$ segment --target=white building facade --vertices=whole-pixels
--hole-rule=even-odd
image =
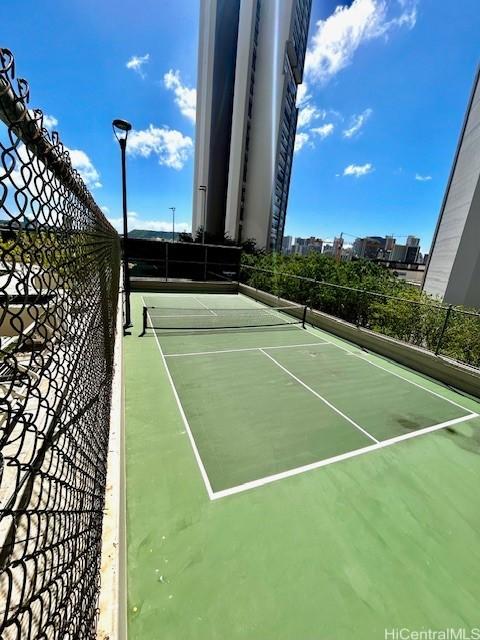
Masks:
[[[480,68],[476,75],[474,85],[440,213],[427,265],[423,287],[426,292],[438,296],[448,303],[480,307],[480,111]]]
[[[197,116],[192,230],[205,226],[207,232],[218,236],[225,233],[238,242],[253,238],[259,247],[281,251],[287,206],[297,119],[296,97],[298,85],[302,80],[312,0],[201,0],[199,52],[197,89]]]

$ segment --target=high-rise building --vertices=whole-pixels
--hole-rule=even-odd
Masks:
[[[308,238],[306,242],[306,249],[305,253],[307,254],[312,253],[322,253],[323,244],[323,240],[312,236],[312,237]]]
[[[286,254],[290,254],[292,252],[293,242],[293,237],[291,236],[285,236],[283,237],[282,246],[282,253]]]
[[[480,307],[480,133],[480,67],[477,72],[471,96],[438,220],[426,269],[423,287],[426,292],[439,296],[447,303]]]
[[[335,237],[333,243],[333,253],[336,260],[340,260],[341,258],[342,251],[344,242],[343,238],[343,234],[339,237]]]
[[[420,245],[420,238],[417,237],[412,235],[407,236],[406,245],[408,247],[419,247]]]
[[[402,245],[400,244],[396,244],[390,254],[389,259],[393,262],[400,262],[412,264],[419,261],[420,247],[418,244],[406,244]]]
[[[236,241],[254,238],[259,247],[276,250],[281,249],[287,207],[297,119],[296,97],[298,85],[302,80],[312,0],[201,0],[197,90],[197,111],[192,230],[204,226],[209,233],[221,236],[225,232]]]
[[[386,241],[386,238],[372,236],[363,238],[356,238],[353,244],[353,252],[356,257],[361,258],[370,259],[372,260],[378,258],[379,252],[384,250]]]
[[[395,237],[387,235],[386,237],[385,235],[385,252],[387,252],[387,253],[392,251],[394,246],[395,246],[396,241]]]

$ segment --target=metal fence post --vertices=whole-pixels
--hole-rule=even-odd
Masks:
[[[438,356],[440,351],[442,342],[447,328],[451,313],[453,307],[454,306],[450,304],[448,307],[446,312],[444,321],[439,337],[435,351],[435,355]]]
[[[310,309],[312,312],[313,308],[313,293],[318,285],[316,277],[313,280],[313,287],[311,288],[310,295],[310,301],[309,299],[310,305]]]
[[[307,313],[308,306],[306,305],[305,305],[303,310],[302,323],[302,328],[306,329],[305,328]]]
[[[166,243],[165,258],[165,282],[168,282],[168,243]]]
[[[208,250],[207,246],[204,245],[204,280],[206,283],[207,279],[207,262]]]
[[[365,289],[358,291],[357,302],[356,325],[358,327],[363,326],[361,322],[365,319],[364,312],[364,305],[366,308],[367,294],[368,293]]]
[[[361,297],[361,292],[357,292],[356,299],[356,303],[357,307],[356,312],[356,321],[355,323],[357,328],[360,327],[360,323],[361,305],[362,295]]]

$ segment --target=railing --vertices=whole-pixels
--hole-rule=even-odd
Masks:
[[[134,277],[152,277],[166,280],[183,279],[197,281],[238,280],[240,267],[241,248],[233,246],[211,245],[183,242],[166,242],[133,238],[128,239],[128,255],[130,267],[130,275]]]
[[[0,637],[7,639],[56,638],[95,638],[98,600],[101,541],[109,431],[114,338],[119,276],[119,241],[117,235],[100,210],[70,160],[56,133],[50,135],[43,126],[43,112],[28,109],[29,91],[27,81],[14,79],[14,57],[7,49],[0,49],[0,119],[5,126],[0,126],[0,484]]]
[[[300,304],[306,304],[311,307],[356,325],[432,351],[437,355],[442,355],[474,367],[480,367],[480,314],[450,306],[441,305],[428,299],[416,300],[331,283],[293,274],[285,273],[244,264],[241,270],[241,281],[256,288]]]

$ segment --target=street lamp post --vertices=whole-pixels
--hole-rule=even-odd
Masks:
[[[173,242],[175,242],[175,213],[176,209],[177,208],[173,207],[168,208],[172,211],[172,224],[173,238]]]
[[[200,185],[198,188],[199,191],[203,192],[203,202],[202,223],[202,244],[205,244],[205,237],[206,215],[206,199],[207,187],[204,185]]]
[[[130,281],[128,267],[128,230],[127,207],[126,172],[126,148],[128,133],[133,126],[128,122],[120,119],[116,119],[112,121],[112,126],[115,136],[119,143],[121,151],[122,175],[122,189],[123,211],[123,266],[125,301],[125,321],[124,330],[131,325],[130,298]]]

